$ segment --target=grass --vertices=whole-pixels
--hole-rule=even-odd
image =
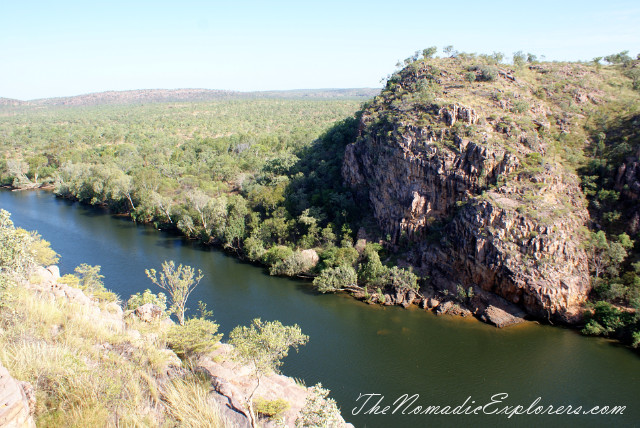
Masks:
[[[230,425],[220,417],[218,407],[208,399],[209,388],[203,381],[193,376],[168,380],[166,373],[171,366],[180,366],[180,360],[165,347],[161,325],[138,334],[123,322],[119,315],[109,315],[109,304],[85,305],[50,299],[48,295],[39,295],[21,286],[10,286],[6,292],[8,303],[0,309],[0,361],[16,379],[27,381],[34,387],[36,395],[35,419],[38,426],[67,426],[71,427],[106,426],[201,426],[224,427]]]

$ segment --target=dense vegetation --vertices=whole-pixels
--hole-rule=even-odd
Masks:
[[[224,248],[248,260],[265,265],[273,275],[316,277],[314,283],[322,293],[344,289],[382,294],[385,289],[416,289],[424,283],[410,270],[392,266],[397,252],[408,251],[407,242],[391,246],[358,242],[356,234],[364,225],[369,235],[382,237],[366,206],[354,202],[352,191],[344,187],[340,174],[345,146],[358,138],[360,115],[366,111],[376,133],[395,132],[390,122],[437,128],[432,109],[444,106],[448,98],[474,106],[483,113],[477,125],[454,124],[439,141],[455,150],[453,142],[458,135],[481,143],[485,129],[492,129],[493,141],[518,157],[519,167],[513,176],[477,183],[488,199],[492,188],[510,179],[520,212],[544,222],[575,209],[575,201],[561,200],[550,209],[542,209],[535,175],[551,167],[579,173],[592,218],[583,240],[591,257],[593,290],[584,333],[616,336],[636,346],[640,343],[637,309],[640,304],[640,255],[637,223],[638,193],[631,183],[620,182],[618,171],[638,156],[638,136],[640,61],[623,52],[583,63],[541,63],[535,55],[516,52],[508,65],[503,54],[480,55],[458,52],[448,46],[444,58],[434,57],[438,49],[428,48],[398,64],[400,69],[389,76],[381,94],[358,111],[358,100],[229,99],[209,102],[89,107],[14,106],[0,108],[0,176],[4,184],[22,188],[49,181],[58,196],[106,206],[135,220],[181,231],[185,236]],[[526,83],[519,90],[504,83],[507,78]],[[513,148],[519,144],[534,152],[523,155]],[[539,149],[541,139],[547,142],[546,150]]]
[[[384,269],[376,252],[382,247],[369,247],[365,253],[354,248],[355,233],[359,225],[368,219],[364,207],[356,207],[350,192],[343,187],[340,172],[345,145],[355,139],[358,121],[354,114],[361,103],[353,100],[224,100],[206,103],[162,104],[74,108],[6,107],[0,120],[4,159],[0,160],[3,184],[26,188],[44,182],[52,183],[58,196],[90,204],[106,205],[115,212],[128,213],[135,221],[155,223],[157,227],[178,229],[186,236],[213,245],[218,245],[251,261],[266,265],[273,275],[314,275],[325,268],[327,277],[338,267],[355,271],[366,263],[376,263],[375,274],[361,277],[377,286],[383,284]],[[408,278],[407,286],[417,288],[416,276],[400,268],[401,275],[393,278]]]

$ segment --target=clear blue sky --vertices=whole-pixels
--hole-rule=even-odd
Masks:
[[[0,97],[29,99],[103,91],[150,88],[199,88],[243,90],[311,88],[378,87],[381,78],[392,72],[398,60],[426,47],[452,45],[459,51],[483,53],[503,52],[509,57],[517,50],[543,55],[550,60],[585,60],[629,49],[633,56],[640,52],[640,5],[639,1],[543,0],[533,2],[476,0],[472,1],[392,1],[364,0],[284,1],[278,0],[176,1],[66,1],[0,0]]]

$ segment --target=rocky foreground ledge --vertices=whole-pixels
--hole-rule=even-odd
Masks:
[[[31,428],[36,426],[32,416],[32,409],[34,404],[33,397],[33,389],[30,384],[24,382],[20,382],[11,377],[7,369],[0,364],[0,427],[7,428]]]
[[[125,357],[134,354],[135,349],[159,343],[157,333],[151,328],[144,328],[155,323],[171,325],[172,321],[166,317],[151,304],[146,304],[132,311],[125,311],[115,302],[105,304],[87,295],[81,290],[61,283],[58,266],[38,267],[29,280],[22,285],[34,294],[34,298],[55,302],[79,305],[89,314],[96,325],[104,325],[124,339],[118,350],[108,344],[96,344],[95,347],[105,353],[116,352]],[[210,380],[209,399],[213,404],[217,403],[222,417],[232,426],[250,427],[249,414],[245,399],[256,384],[251,368],[234,362],[230,357],[231,345],[221,343],[213,353],[200,357],[192,366],[194,370]],[[27,383],[13,379],[5,367],[0,366],[0,428],[34,427],[35,395],[33,387]],[[294,427],[311,389],[286,376],[273,374],[261,378],[259,387],[254,396],[267,400],[285,399],[289,407],[277,421],[261,416],[259,423],[261,427],[289,426]],[[158,345],[160,352],[165,353],[165,366],[157,370],[158,384],[162,385],[182,376],[189,370],[173,351]],[[342,419],[332,427],[354,427]]]

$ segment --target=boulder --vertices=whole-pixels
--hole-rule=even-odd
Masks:
[[[35,424],[32,417],[33,409],[29,406],[35,404],[35,400],[32,387],[28,384],[29,397],[27,394],[23,385],[19,382],[12,378],[7,369],[0,365],[0,427],[7,428],[35,428]]]
[[[310,267],[315,267],[319,261],[319,257],[316,251],[312,249],[308,249],[300,252],[301,255],[305,261],[305,265],[312,266]]]

